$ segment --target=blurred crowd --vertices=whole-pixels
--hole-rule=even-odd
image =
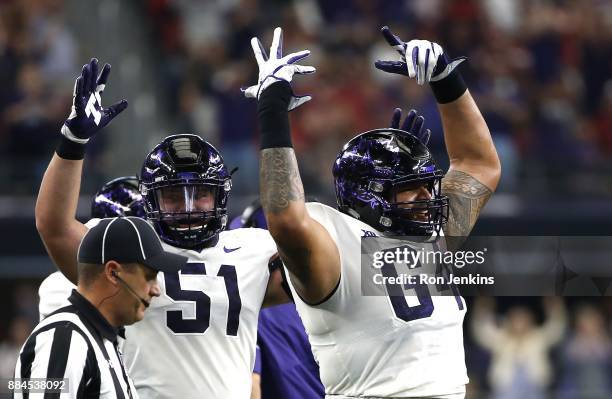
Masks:
[[[608,159],[612,152],[612,2],[596,0],[545,0],[531,1],[509,0],[365,0],[343,1],[304,0],[288,1],[241,0],[196,2],[187,1],[149,0],[148,12],[155,24],[163,60],[162,75],[167,94],[167,106],[184,130],[199,132],[214,143],[219,144],[228,161],[242,167],[237,176],[237,189],[256,190],[255,161],[255,108],[252,102],[241,97],[238,87],[255,82],[257,70],[248,39],[257,34],[267,46],[274,26],[284,27],[286,52],[307,48],[313,53],[304,63],[318,68],[315,76],[296,79],[295,92],[312,94],[315,100],[292,115],[294,140],[307,190],[316,193],[326,193],[331,185],[330,167],[335,155],[345,141],[360,132],[387,125],[393,107],[417,108],[433,131],[432,144],[441,164],[447,164],[440,121],[430,91],[402,77],[389,76],[373,68],[373,61],[383,55],[396,57],[379,34],[379,27],[389,25],[402,39],[421,38],[439,42],[451,56],[468,56],[469,64],[461,69],[492,131],[503,165],[501,190],[522,194],[570,192],[575,195],[612,195],[612,187],[604,181],[612,167]]]
[[[609,298],[593,300],[577,298],[481,298],[468,298],[468,314],[464,325],[466,360],[470,382],[466,399],[608,399],[612,394],[612,302]],[[23,343],[38,321],[37,282],[18,283],[10,297],[2,298],[6,306],[0,312],[1,319],[8,322],[0,328],[0,379],[12,377],[16,358]]]
[[[388,125],[393,107],[419,109],[433,132],[431,143],[441,166],[447,165],[440,120],[430,91],[400,76],[390,76],[375,69],[372,61],[383,56],[397,57],[378,33],[381,26],[388,25],[403,39],[421,38],[439,42],[451,57],[465,55],[470,61],[460,68],[491,129],[504,167],[500,190],[524,195],[539,194],[610,197],[612,190],[607,178],[612,170],[612,16],[612,2],[604,0],[363,0],[343,1],[303,0],[215,0],[205,1],[173,0],[148,0],[136,6],[151,26],[150,45],[157,58],[158,94],[175,132],[196,132],[219,147],[230,167],[239,166],[234,185],[237,194],[253,194],[257,189],[257,134],[255,102],[244,98],[238,88],[255,83],[257,71],[249,40],[256,35],[268,46],[274,26],[284,27],[286,52],[307,48],[313,52],[304,63],[317,67],[316,75],[296,79],[294,91],[313,95],[314,100],[291,116],[294,138],[307,191],[328,200],[331,194],[331,163],[344,142],[359,132]],[[13,189],[22,182],[32,193],[57,138],[57,132],[70,107],[70,87],[80,65],[78,33],[71,31],[64,17],[67,0],[0,0],[0,160],[0,175]],[[90,156],[103,152],[103,142]]]
[[[522,298],[522,304],[513,298],[495,299],[481,297],[474,300],[468,314],[469,321],[465,324],[466,336],[466,358],[470,377],[469,398],[487,397],[491,399],[604,399],[612,395],[612,353],[610,301],[595,303],[574,300],[570,305],[557,297],[544,297],[539,305],[534,298]],[[503,310],[497,307],[497,303],[505,305]],[[485,397],[484,392],[491,393]]]
[[[20,0],[16,1],[0,1],[0,97],[0,178],[3,182],[3,191],[16,192],[35,189],[57,141],[58,130],[70,107],[72,85],[75,73],[78,69],[78,42],[68,28],[63,17],[63,0]]]

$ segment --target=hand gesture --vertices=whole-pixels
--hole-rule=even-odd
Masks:
[[[282,54],[282,41],[283,43],[282,29],[278,27],[274,30],[274,34],[269,57],[258,38],[255,37],[251,39],[251,43],[259,69],[258,83],[247,88],[241,88],[246,97],[259,99],[262,92],[272,84],[278,81],[285,81],[290,83],[294,74],[311,74],[317,70],[311,66],[305,66],[294,64],[298,61],[302,60],[310,54],[310,50],[304,50],[284,56]],[[293,110],[311,99],[311,96],[300,96],[292,95],[288,108],[289,111]]]
[[[384,37],[389,44],[394,47],[401,57],[401,61],[379,60],[375,61],[375,67],[386,72],[406,75],[417,80],[418,85],[426,83],[439,81],[445,78],[461,63],[466,60],[466,57],[460,57],[450,61],[449,62],[442,48],[439,44],[425,40],[412,40],[408,42],[404,42],[397,36],[393,34],[387,26],[380,29]]]
[[[417,116],[417,111],[413,109],[409,111],[400,129],[400,123],[402,110],[399,108],[395,108],[391,122],[390,127],[394,129],[398,129],[406,131],[417,137],[424,145],[428,144],[431,134],[430,128],[423,131],[424,123],[424,117],[420,115]]]
[[[125,99],[107,108],[102,107],[101,95],[103,92],[110,73],[111,66],[106,63],[98,77],[98,60],[93,58],[89,63],[83,66],[81,74],[75,81],[73,96],[73,103],[70,114],[61,129],[61,133],[68,139],[79,144],[84,144],[88,142],[91,137],[108,124],[114,118],[126,108],[128,104]]]

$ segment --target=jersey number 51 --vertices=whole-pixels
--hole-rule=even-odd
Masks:
[[[167,326],[176,334],[203,333],[210,327],[210,318],[211,300],[209,296],[201,291],[185,290],[181,289],[179,273],[175,273],[164,273],[166,293],[170,298],[176,301],[187,301],[195,303],[195,318],[184,318],[182,310],[171,310],[167,311]],[[223,278],[229,302],[226,330],[226,335],[233,336],[237,336],[239,325],[240,312],[242,307],[235,266],[227,265],[222,265],[216,275]],[[188,263],[180,272],[184,275],[206,275],[205,263]]]

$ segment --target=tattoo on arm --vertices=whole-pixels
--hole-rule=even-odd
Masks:
[[[448,223],[445,229],[445,233],[450,236],[468,236],[474,225],[482,209],[492,194],[492,190],[487,187],[471,176],[461,171],[452,170],[446,174],[442,182],[442,193],[449,197],[449,218]]]
[[[263,209],[267,213],[276,214],[281,213],[287,209],[291,202],[304,202],[303,188],[299,173],[294,150],[290,148],[269,148],[261,151],[260,172],[260,196]],[[310,269],[299,266],[309,264],[311,259],[311,251],[299,242],[281,241],[277,240],[280,256],[287,267],[297,277],[298,291],[303,292],[302,286],[311,280]]]
[[[260,172],[260,189],[261,201],[264,211],[271,213],[279,213],[285,210],[289,206],[290,202],[295,202],[304,201],[304,192],[299,172],[295,154],[293,148],[269,148],[261,151]]]
[[[308,303],[317,303],[328,295],[337,284],[340,273],[340,260],[338,250],[325,228],[309,218],[304,201],[304,192],[298,169],[296,157],[293,148],[269,148],[261,151],[260,160],[260,199],[273,237],[282,260],[291,274],[291,280],[297,293]]]

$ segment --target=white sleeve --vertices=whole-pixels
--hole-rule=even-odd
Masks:
[[[53,273],[46,278],[41,284],[38,291],[39,297],[39,312],[40,320],[42,320],[54,311],[70,304],[68,300],[72,290],[77,287],[67,279],[60,271]]]

